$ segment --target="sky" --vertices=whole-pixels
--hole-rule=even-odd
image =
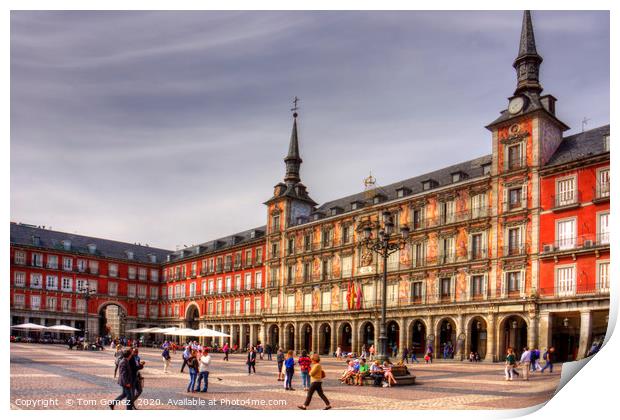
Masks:
[[[292,124],[292,97],[299,96],[299,134],[302,163],[301,176],[312,198],[320,203],[362,191],[364,179],[371,170],[380,186],[491,153],[491,134],[484,127],[498,116],[517,85],[512,63],[517,54],[523,12],[285,12],[11,11],[11,220],[73,233],[143,244],[174,250],[266,224],[265,201],[272,196],[273,186],[282,180]],[[609,12],[532,12],[538,52],[543,58],[540,77],[545,91],[557,97],[556,115],[572,129],[567,134],[581,132],[584,117],[588,118],[586,129],[609,124],[610,76]]]

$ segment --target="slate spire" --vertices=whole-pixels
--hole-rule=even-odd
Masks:
[[[540,65],[544,59],[537,53],[535,41],[533,25],[530,10],[525,10],[523,16],[522,27],[518,55],[513,64],[517,72],[517,87],[515,91],[515,95],[525,92],[532,92],[538,94],[543,90],[539,80],[539,75]]]
[[[287,185],[296,184],[300,182],[300,166],[302,162],[299,151],[298,135],[297,130],[297,119],[298,115],[296,111],[293,114],[294,119],[287,157],[283,158],[286,165],[286,172],[284,180]]]

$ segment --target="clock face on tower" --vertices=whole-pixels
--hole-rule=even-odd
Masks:
[[[525,102],[524,98],[521,96],[516,96],[510,100],[508,110],[511,114],[515,114],[519,112],[523,109]]]

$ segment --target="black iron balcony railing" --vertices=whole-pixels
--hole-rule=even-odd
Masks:
[[[567,208],[571,208],[579,205],[581,201],[581,193],[578,191],[573,191],[573,192],[557,194],[552,196],[553,203],[554,207],[554,210]]]
[[[596,235],[592,234],[566,238],[564,238],[548,243],[544,243],[542,247],[542,253],[545,254],[570,250],[586,250],[592,248],[604,247],[609,246],[610,240],[610,232],[606,232]]]

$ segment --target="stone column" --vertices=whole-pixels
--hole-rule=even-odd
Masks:
[[[250,341],[249,345],[253,346],[257,345],[255,333],[257,326],[258,325],[252,324],[249,325],[250,331]]]
[[[359,320],[355,319],[351,321],[351,329],[352,327],[351,336],[351,351],[359,355],[360,353],[360,348],[358,338],[358,321]]]
[[[265,324],[260,324],[258,325],[259,331],[259,335],[261,343],[264,347],[267,343],[266,335],[267,333],[267,325]],[[274,343],[269,343],[272,344]]]
[[[464,318],[462,314],[459,314],[457,318],[456,333],[456,344],[455,342],[456,350],[455,359],[459,360],[463,360],[464,351],[465,343],[467,340],[467,334],[464,327]],[[459,338],[463,334],[463,339]]]
[[[493,313],[489,313],[487,319],[488,319],[487,328],[487,347],[486,352],[485,361],[490,362],[494,362],[496,359],[495,355],[496,351],[496,315]]]
[[[588,309],[580,311],[581,320],[580,321],[580,329],[579,346],[578,350],[577,359],[581,359],[585,357],[589,349],[592,331],[592,314],[591,310]]]
[[[425,339],[426,343],[426,348],[424,349],[425,355],[429,344],[432,345],[433,351],[433,358],[437,357],[439,353],[436,345],[438,338],[436,335],[436,331],[434,323],[434,316],[430,315],[424,319],[426,326],[426,335]],[[430,335],[435,338],[430,343],[428,339]]]
[[[330,328],[330,342],[331,340],[330,349],[330,355],[334,353],[336,350],[338,346],[337,335],[337,326],[336,321],[331,321]]]
[[[319,324],[316,320],[312,325],[312,347],[311,352],[314,352],[319,353]]]
[[[406,319],[404,318],[400,318],[399,321],[399,342],[398,347],[399,355],[401,355],[402,356],[404,348],[408,346],[408,331],[406,327]]]
[[[286,352],[284,338],[285,337],[284,330],[284,325],[285,324],[281,323],[279,324],[278,325],[278,347],[282,347],[284,352],[285,350]],[[275,349],[274,353],[278,350],[276,349]]]
[[[538,327],[537,317],[535,313],[530,313],[528,317],[528,329],[527,340],[529,349],[533,349],[537,347]]]
[[[553,315],[548,312],[541,312],[539,316],[539,325],[538,329],[539,333],[539,348],[541,351],[541,356],[543,351],[551,346],[551,342],[552,326]]]
[[[379,347],[380,327],[380,321],[376,320],[373,322],[374,330],[374,339],[375,354],[376,356],[379,352]]]

